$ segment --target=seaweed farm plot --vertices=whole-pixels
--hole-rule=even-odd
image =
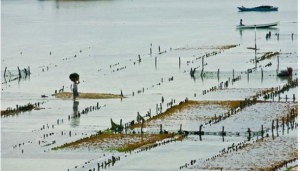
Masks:
[[[291,119],[291,110],[295,108],[295,115],[298,116],[298,106],[297,108],[298,103],[290,102],[257,102],[256,104],[245,108],[237,113],[237,114],[232,116],[221,122],[215,124],[211,126],[204,126],[204,131],[221,131],[223,125],[225,127],[225,131],[234,132],[247,132],[249,127],[251,131],[261,131],[262,124],[264,129],[265,130],[270,130],[272,127],[272,121],[277,121],[277,125],[280,124],[285,123]]]
[[[124,152],[131,151],[135,149],[139,148],[145,145],[149,145],[167,138],[172,138],[175,136],[171,134],[156,134],[158,135],[150,134],[115,134],[105,133],[103,134],[95,135],[90,137],[84,138],[81,139],[74,142],[68,143],[58,147],[53,148],[53,150],[66,149],[79,149],[83,150],[86,148],[94,150],[111,151],[116,150],[114,151]]]
[[[294,131],[290,135],[278,137],[268,137],[254,141],[251,143],[240,145],[234,151],[234,148],[226,151],[225,150],[220,154],[214,156],[210,158],[200,161],[193,166],[190,166],[190,169],[201,170],[252,170],[269,171],[287,168],[288,164],[292,163],[298,160],[298,141],[296,135],[299,131]]]
[[[207,100],[213,100],[217,99],[221,101],[234,100],[244,100],[245,98],[249,98],[255,96],[253,95],[262,94],[269,88],[222,88],[224,89],[219,89],[216,91],[205,91],[207,92],[202,98],[202,99]]]
[[[230,137],[226,139],[226,142],[222,142],[218,137],[214,136],[209,136],[205,137],[206,141],[200,142],[198,136],[192,135],[180,140],[178,138],[177,140],[168,138],[162,141],[157,141],[149,146],[143,146],[142,148],[125,152],[126,153],[115,153],[111,155],[109,154],[103,155],[99,158],[95,158],[76,166],[77,167],[69,170],[76,170],[93,169],[97,170],[101,169],[112,170],[140,170],[141,167],[146,170],[174,170],[179,169],[178,164],[185,162],[187,158],[193,159],[194,160],[199,158],[205,158],[218,152],[220,148],[242,141],[242,138],[238,137]],[[195,153],[195,149],[201,151],[201,153]],[[172,151],[172,155],[167,154],[170,151]]]
[[[210,120],[215,117],[221,115],[231,109],[239,105],[239,101],[188,101],[169,109],[163,113],[155,116],[146,121],[147,122],[143,125],[147,128],[154,128],[158,129],[162,123],[163,129],[170,130],[179,130],[180,124],[184,130],[197,130],[199,127],[199,125],[209,121]],[[138,125],[134,127],[139,127]]]

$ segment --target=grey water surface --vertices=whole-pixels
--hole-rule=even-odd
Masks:
[[[41,109],[1,118],[1,170],[41,170],[45,171],[62,170],[76,170],[74,166],[82,164],[88,160],[100,157],[104,154],[83,151],[78,153],[51,151],[53,147],[85,137],[110,127],[110,118],[118,123],[122,118],[123,124],[136,119],[137,112],[145,115],[150,108],[155,114],[156,105],[160,103],[163,96],[166,103],[175,100],[177,104],[186,98],[193,100],[243,100],[252,95],[252,92],[243,92],[226,95],[219,93],[213,93],[203,96],[202,92],[227,80],[233,76],[241,75],[242,79],[234,84],[230,84],[230,88],[237,89],[246,88],[250,89],[275,87],[285,85],[289,80],[276,77],[276,70],[294,67],[293,80],[298,75],[298,0],[253,0],[249,1],[235,0],[84,0],[65,0],[1,0],[1,110],[27,104],[40,102]],[[189,142],[183,147],[171,146],[155,152],[150,158],[161,162],[170,151],[178,149],[175,166],[170,160],[163,168],[153,165],[152,170],[174,170],[195,156],[206,158],[225,146],[221,140],[212,144],[208,141],[204,146],[215,150],[197,155],[192,150],[193,142]],[[122,93],[128,98],[118,99],[79,99],[79,104],[74,104],[72,99],[58,99],[50,95],[63,87],[71,93],[69,75],[74,72],[80,73],[79,92],[109,93],[118,94]],[[245,71],[256,66],[250,61],[255,58],[255,51],[247,48],[255,46],[255,41],[258,49],[257,56],[262,56],[264,52],[280,52],[279,58],[280,64],[277,69],[277,57],[257,64],[263,68],[264,76],[262,80],[260,68],[250,74],[249,80]],[[279,10],[274,12],[239,12],[236,6],[243,6],[250,7],[265,5],[279,6]],[[280,22],[277,27],[262,29],[235,29],[241,18],[245,24],[254,24]],[[68,121],[68,117],[79,111],[98,103],[101,109]],[[197,58],[217,50],[217,55],[205,58],[207,77],[201,79],[202,60]],[[31,75],[25,78],[13,80],[18,74],[18,67],[22,69],[30,67]],[[149,166],[143,168],[143,161],[134,167],[125,167],[125,170],[136,169],[150,170]],[[233,44],[239,46],[226,50],[219,50],[214,48]],[[189,73],[191,68],[197,68],[194,80]],[[239,141],[241,137],[231,138],[226,145]],[[42,135],[53,133],[55,134],[44,140]],[[11,77],[3,77],[6,68],[6,74],[11,72]],[[271,38],[266,40],[266,34],[271,32]],[[219,68],[220,72],[219,80],[215,74]],[[164,156],[159,158],[153,157],[160,153]],[[167,104],[163,103],[163,110],[167,110]],[[269,62],[273,64],[269,67],[264,67]],[[298,99],[297,90],[292,90]],[[196,131],[199,127],[188,127]],[[69,130],[74,134],[69,137]],[[45,141],[42,146],[38,141]],[[42,129],[43,125],[50,128]],[[44,99],[41,95],[49,96]],[[87,168],[76,169],[87,170]]]

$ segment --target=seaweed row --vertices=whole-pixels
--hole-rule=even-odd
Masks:
[[[210,49],[221,49],[219,50],[229,49],[240,45],[226,45],[224,46],[210,47],[197,47],[199,48],[194,47],[186,48],[187,47],[179,48],[174,49],[176,50],[195,50]]]
[[[125,130],[126,132],[128,128],[131,129],[138,127],[139,127],[143,128],[143,126],[141,127],[141,125],[157,118],[161,116],[166,113],[167,113],[174,108],[176,108],[182,105],[186,102],[188,102],[188,98],[187,97],[184,101],[180,101],[178,105],[174,105],[176,101],[174,100],[176,99],[171,99],[171,101],[167,103],[167,108],[165,112],[162,112],[162,103],[164,103],[164,99],[162,96],[162,102],[158,107],[158,103],[156,106],[156,114],[155,116],[151,116],[151,109],[147,112],[145,116],[141,116],[138,112],[137,123],[133,120],[127,123],[125,123]],[[162,129],[161,132],[163,132]],[[148,119],[145,119],[146,118]]]
[[[298,111],[294,109],[292,109],[289,116],[288,114],[287,117],[286,121],[287,131],[292,128],[293,129],[297,127],[297,124],[295,123],[295,119],[298,115]],[[269,90],[265,90],[267,91],[264,91],[260,94],[258,94],[251,99],[245,99],[245,101],[241,101],[240,104],[239,109],[243,109],[245,107],[256,103],[257,101],[257,97],[262,96],[264,96],[270,92]],[[236,152],[239,148],[240,149],[246,145],[243,141],[236,146],[232,146],[227,148],[227,152],[226,152],[224,148],[221,152],[222,153],[226,153],[231,152],[231,149]],[[292,81],[292,83],[288,86],[286,85],[281,89],[277,87],[278,92],[282,92],[286,91],[289,87],[296,87],[298,84],[298,79],[296,79]],[[226,119],[226,115],[225,113],[225,117],[219,116],[218,120],[216,116],[214,122],[211,121],[211,120],[207,123],[204,124],[213,124],[217,123],[223,119]],[[273,129],[276,128],[277,131],[277,136],[279,136],[278,133],[278,118],[277,121],[276,127],[275,128],[274,123],[274,119],[272,122],[272,137],[274,137]],[[270,171],[275,169],[276,168],[283,167],[283,164],[287,164],[283,162],[282,163],[275,166],[272,166],[272,168],[269,168]],[[227,112],[229,118],[230,117],[230,113],[232,114],[236,114],[238,107],[231,109],[231,112]],[[283,130],[282,132],[284,135],[284,122],[284,117],[282,117],[282,123],[281,125]],[[251,137],[251,132],[249,128],[248,130],[248,141],[250,141]],[[201,139],[201,135],[204,135],[204,132],[201,131],[201,125],[200,128],[200,132],[198,133],[200,137],[200,141]],[[190,165],[186,162],[185,165],[178,167],[181,169]],[[262,125],[261,134],[262,138],[261,139],[263,140],[264,131]],[[193,165],[196,161],[197,160],[191,160],[190,164]],[[217,155],[210,158],[213,159],[217,157],[220,157],[220,155]],[[222,131],[222,136],[227,135],[225,134],[227,133]],[[209,161],[210,159],[209,158],[204,161]],[[275,91],[272,87],[271,91]],[[252,132],[253,135],[255,135],[255,132]],[[223,170],[222,169],[221,166],[219,169]],[[268,133],[266,136],[269,137]],[[294,158],[290,161],[295,160]]]
[[[249,131],[249,136],[246,142],[246,140],[245,140],[236,144],[234,142],[232,145],[219,151],[220,154],[215,155],[209,158],[205,159],[205,162],[212,160],[213,160],[218,157],[222,157],[225,154],[240,150],[251,144],[251,135]],[[298,110],[295,114],[294,109],[292,109],[290,118],[286,120],[286,124],[288,128],[286,129],[288,133],[289,131],[289,129],[297,129],[297,125],[295,122],[296,118],[298,115]],[[283,166],[287,166],[287,163],[292,162],[298,159],[299,158],[294,158],[287,161],[283,161],[278,164],[273,164],[269,167],[271,168],[267,168],[266,167],[267,171],[274,171],[283,167]],[[266,133],[266,137],[269,137],[269,134],[265,131],[262,129],[261,132],[261,137],[259,140],[257,137],[257,140],[252,142],[253,143],[260,141],[264,141],[264,133]],[[188,166],[191,166],[196,163],[196,160],[192,160],[191,159],[190,164],[186,163],[183,165],[179,167],[179,169],[188,168]],[[275,138],[275,137],[273,133],[273,127],[275,130],[274,123],[274,119],[272,122],[272,136],[274,140]],[[282,129],[282,134],[284,134],[284,124],[285,126],[284,119],[281,125]],[[276,125],[277,133],[277,137],[279,136],[278,131],[278,118],[277,120],[277,127]],[[223,169],[222,167],[214,168],[214,169],[218,169],[222,170]],[[292,126],[290,127],[289,128],[289,123]],[[250,129],[247,130],[250,131]],[[263,128],[263,124],[262,127]]]
[[[210,56],[214,56],[220,53],[221,53],[221,49],[219,52],[215,51],[214,51],[210,53],[205,53],[205,55],[200,56],[194,59],[196,60],[196,61],[200,59],[202,59],[202,64],[201,77],[205,76],[204,71],[204,66],[208,65],[206,64],[208,63],[204,63],[204,59],[210,57]],[[189,74],[190,72],[190,76],[194,78],[196,70],[197,69],[201,67],[200,64],[199,66],[192,68],[191,67]],[[187,61],[187,67],[190,63],[194,63],[194,60],[190,61]],[[180,65],[180,56],[179,58],[179,67]],[[224,53],[224,50],[223,51]]]
[[[230,117],[231,116],[236,114],[240,111],[244,109],[246,107],[248,107],[256,104],[257,102],[257,98],[252,98],[254,99],[249,98],[245,98],[245,100],[244,101],[240,101],[238,106],[236,106],[232,108],[225,113],[221,115],[217,116],[216,117],[216,113],[214,119],[212,119],[205,123],[205,125],[210,125],[215,124]]]
[[[266,52],[264,55],[258,58],[257,58],[256,62],[262,61],[268,59],[272,58],[274,56],[279,55],[279,52]]]
[[[287,168],[287,164],[294,162],[299,159],[297,158],[299,157],[295,157],[295,158],[288,160],[281,161],[280,163],[276,164],[272,164],[270,168],[266,168],[266,171],[277,171],[277,170],[282,168],[285,167]],[[260,171],[265,171],[265,169],[260,169]]]
[[[220,90],[227,88],[228,88],[230,82],[230,78],[226,81],[222,81],[218,86],[214,86],[209,89],[210,90],[203,90],[202,94],[203,92],[203,96],[204,95],[210,92]],[[231,79],[232,84],[236,82],[241,80],[241,76],[240,75],[236,77],[233,76],[232,81]],[[195,92],[194,97],[196,97],[196,93]]]
[[[253,97],[251,98],[247,98],[243,101],[240,102],[240,105],[233,108],[223,115],[219,115],[217,118],[216,115],[214,120],[210,120],[207,124],[206,122],[205,125],[210,124],[214,124],[220,122],[220,121],[225,119],[236,113],[246,107],[249,106],[253,105],[257,103],[257,98],[262,97],[260,96],[266,97],[266,96],[268,97],[270,93],[274,93],[274,96],[289,90],[291,88],[297,87],[298,85],[298,80],[297,78],[290,83],[285,84],[280,90],[280,86],[275,88],[269,89],[266,90],[261,93],[257,94]]]
[[[80,115],[88,114],[90,112],[97,111],[95,110],[100,110],[101,108],[101,106],[99,106],[99,102],[97,102],[96,106],[93,106],[85,107],[81,112],[77,110],[75,110],[74,113],[72,117],[69,115],[68,116],[68,120],[70,120],[72,118],[78,118],[82,116]],[[106,105],[102,106],[105,107],[106,107]],[[74,108],[72,109],[74,110]]]
[[[278,94],[278,98],[279,102],[281,98],[280,95],[280,94],[290,90],[292,88],[298,87],[298,78],[297,78],[293,80],[292,81],[287,83],[282,86],[282,88],[280,88],[280,86],[274,89],[273,87],[271,90],[271,91],[266,90],[268,91],[263,95],[263,98],[266,100],[271,98],[274,102],[274,96],[275,98]],[[295,101],[295,93],[293,96],[293,101]],[[286,100],[288,99],[286,95]]]
[[[39,107],[41,103],[42,104],[46,103],[44,102],[38,102],[36,103],[29,103],[25,105],[16,105],[16,108],[13,108],[9,107],[5,110],[1,111],[1,117],[9,116],[10,115],[17,114],[21,112],[31,111],[32,110]]]
[[[10,81],[8,82],[13,81],[18,79],[20,82],[21,78],[28,78],[26,77],[31,75],[30,67],[28,65],[28,68],[23,68],[25,69],[20,70],[18,66],[17,69],[18,67],[18,77],[8,80]],[[9,70],[7,70],[8,74],[6,74],[6,71],[7,67],[5,67],[4,76],[4,78],[5,82],[1,84],[6,84],[7,82],[5,78],[6,77],[7,77],[16,76],[12,74],[11,73]],[[44,67],[46,66],[42,66],[42,72],[46,71],[45,70]],[[49,66],[46,67],[47,71],[49,70]],[[24,52],[20,52],[21,56],[23,53]],[[50,50],[50,54],[49,52],[50,56],[52,54]],[[78,55],[74,55],[75,58]],[[80,54],[82,51],[83,50],[80,50]],[[66,58],[64,59],[63,60],[67,59],[66,60],[69,58]],[[57,67],[57,65],[54,66]]]
[[[27,78],[27,76],[30,76],[31,72],[30,73],[30,68],[28,65],[28,68],[25,68],[21,70],[19,69],[21,68],[17,67],[18,71],[18,74],[16,75],[12,74],[9,70],[8,71],[6,66],[4,72],[4,77],[3,77],[5,82],[1,83],[4,84],[6,84],[7,83],[6,78],[7,77],[9,77],[9,82],[19,79],[19,82],[21,78]],[[18,76],[16,77],[12,79],[10,79],[14,76]]]
[[[124,157],[128,157],[127,156],[132,154],[133,152],[136,153],[144,152],[149,151],[154,148],[164,145],[166,145],[173,142],[177,142],[179,140],[175,138],[172,138],[164,141],[154,143],[146,147],[142,148],[141,148],[138,150],[130,149],[132,150],[125,151]],[[116,156],[111,156],[111,158],[106,159],[102,162],[94,162],[95,165],[87,171],[101,170],[100,169],[106,169],[109,167],[114,166],[114,165],[116,162],[121,160],[121,156],[115,157]],[[96,159],[92,159],[88,161],[81,165],[81,168],[85,168],[85,165],[90,164],[92,164],[90,163]],[[76,169],[80,167],[78,166],[73,167]],[[102,155],[105,156],[105,155],[106,154]],[[70,171],[70,169],[67,170]]]
[[[239,111],[245,108],[245,107],[253,105],[257,103],[257,98],[265,95],[276,89],[272,88],[257,94],[251,98],[247,98],[243,101],[240,101],[240,104],[237,106],[231,109],[227,112],[221,115],[217,116],[215,115],[214,119],[213,119],[208,122],[204,124],[207,125],[215,124],[235,114]],[[167,105],[167,107],[170,106],[164,113],[162,113],[162,107],[161,103],[159,108],[157,104],[157,110],[156,108],[157,114],[158,115],[151,117],[151,110],[147,112],[148,113],[144,116],[143,117],[138,114],[137,120],[138,122],[136,124],[134,120],[133,120],[125,124],[125,129],[127,133],[127,128],[131,128],[141,127],[141,131],[142,133],[143,124],[150,121],[150,120],[155,119],[161,115],[162,114],[167,113],[173,107],[179,106],[185,102],[189,101],[188,100],[187,97],[185,101],[181,101],[178,105],[173,106],[174,102],[175,104],[175,100],[173,101],[172,99]],[[283,86],[281,90],[279,87],[275,88],[279,91],[277,92],[285,92],[282,90],[286,90],[286,86]],[[290,85],[297,85],[297,79],[293,81],[294,82]],[[161,131],[159,132],[164,132],[161,128]],[[149,117],[148,119],[144,119],[144,118]],[[162,97],[162,101],[163,103],[163,99]],[[141,118],[143,119],[139,119],[140,118]]]
[[[238,46],[236,45],[228,45],[226,46],[221,47],[218,49],[221,49],[220,51],[214,51],[210,53],[205,53],[205,55],[200,56],[195,59],[196,61],[200,59],[202,59],[202,68],[200,76],[203,77],[205,77],[204,66],[208,65],[206,64],[208,63],[204,63],[204,59],[210,57],[210,56],[214,56],[222,52],[222,51],[221,50],[224,52],[224,49],[228,49]],[[190,75],[193,79],[195,75],[194,75],[196,71],[196,69],[200,68],[200,65],[196,67],[190,69]],[[189,63],[194,63],[194,60],[190,61],[187,61],[187,65],[191,64]],[[179,67],[180,65],[180,56],[179,58]],[[218,71],[218,78],[219,76],[219,69]]]

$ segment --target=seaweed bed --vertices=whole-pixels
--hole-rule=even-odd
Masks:
[[[244,169],[247,170],[263,170],[268,171],[275,170],[276,166],[284,165],[285,161],[286,162],[294,161],[298,156],[297,145],[297,137],[265,137],[267,138],[257,140],[254,144],[251,143],[243,146],[239,146],[238,151],[230,150],[233,152],[226,152],[215,157],[213,157],[209,160],[204,161],[194,166],[193,165],[193,169],[215,169],[236,170]]]
[[[210,112],[203,113],[203,111],[212,111],[210,110],[226,111],[232,108],[239,106],[240,102],[241,101],[188,101],[179,105],[175,105],[174,107],[170,108],[163,113],[160,114],[152,117],[147,120],[143,126],[144,127],[158,127],[161,122],[161,121],[166,122],[173,120],[182,121],[183,119],[191,121],[206,121],[210,120],[214,117],[214,113]],[[193,110],[201,110],[202,114],[202,115],[193,114],[193,113],[187,111],[191,111]],[[137,123],[131,126],[129,127],[131,128],[139,128],[141,127],[141,123]]]
[[[107,150],[115,150],[121,152],[125,152],[133,150],[141,147],[147,145],[155,143],[156,141],[160,141],[165,139],[168,138],[173,138],[175,134],[160,134],[156,135],[152,134],[153,135],[145,134],[121,134],[103,133],[103,134],[91,136],[92,137],[87,137],[67,144],[61,145],[63,146],[53,148],[53,150],[55,150],[67,148],[78,148],[82,147],[95,148]]]
[[[78,99],[111,99],[118,98],[118,99],[122,98],[126,98],[125,96],[113,94],[97,93],[85,93],[79,92],[79,96]],[[60,93],[53,94],[51,95],[57,98],[68,99],[73,97],[73,93],[71,92],[64,92]]]

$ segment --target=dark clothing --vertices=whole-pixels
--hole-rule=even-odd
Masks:
[[[79,95],[77,90],[75,89],[73,89],[73,95],[74,97],[78,97]]]

